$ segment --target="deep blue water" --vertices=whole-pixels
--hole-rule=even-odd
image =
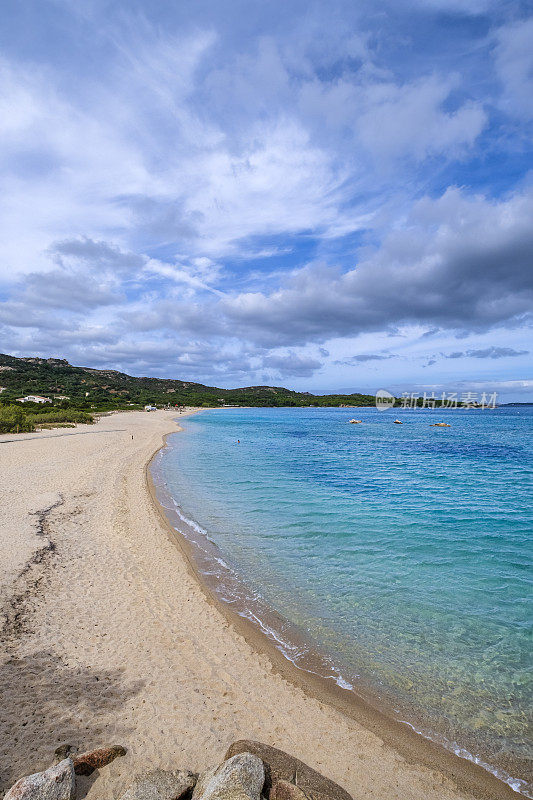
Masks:
[[[183,421],[185,433],[171,436],[155,467],[183,514],[200,525],[246,584],[278,612],[308,634],[317,647],[329,655],[344,685],[369,687],[393,708],[399,718],[457,750],[461,747],[514,777],[526,777],[528,711],[531,707],[531,499],[533,407],[454,411],[350,409],[228,409],[206,412]],[[430,428],[431,421],[450,421],[451,428]],[[364,422],[360,425],[347,424],[353,415]],[[402,426],[391,423],[397,415],[405,422]]]

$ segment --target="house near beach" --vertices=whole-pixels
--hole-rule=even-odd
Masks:
[[[41,404],[46,403],[50,403],[52,402],[51,398],[35,395],[29,395],[22,398],[16,398],[16,401],[24,403],[28,402],[39,403]]]

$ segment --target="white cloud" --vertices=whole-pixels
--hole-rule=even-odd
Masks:
[[[357,123],[363,145],[377,157],[407,156],[421,162],[428,156],[437,154],[458,155],[467,147],[471,147],[487,123],[487,116],[480,103],[470,101],[464,103],[452,112],[445,111],[443,105],[452,91],[460,82],[456,75],[444,80],[435,76],[430,76],[402,86],[386,83],[377,84],[366,89],[364,110]]]
[[[326,239],[356,232],[369,224],[375,203],[352,202],[358,196],[375,188],[375,175],[369,170],[368,159],[424,158],[437,153],[447,158],[472,145],[486,122],[480,103],[465,102],[452,112],[442,108],[455,82],[433,75],[402,83],[380,78],[364,38],[354,33],[342,46],[365,59],[365,69],[336,78],[319,78],[315,72],[296,71],[310,61],[303,56],[294,64],[294,53],[266,36],[245,57],[229,59],[223,71],[211,57],[218,40],[211,29],[177,37],[163,34],[146,22],[112,27],[106,33],[115,48],[104,85],[82,84],[79,90],[67,92],[51,66],[45,70],[6,59],[2,62],[4,112],[0,140],[7,156],[3,168],[4,202],[0,241],[0,260],[9,275],[46,268],[43,253],[53,240],[75,236],[112,240],[126,249],[138,250],[140,233],[144,252],[164,242],[187,250],[187,256],[238,257],[249,238],[309,233]],[[238,111],[229,119],[219,94],[230,86]]]
[[[504,90],[500,100],[501,107],[513,117],[533,118],[533,17],[501,27],[495,34],[496,43],[494,52],[496,69]]]
[[[148,259],[145,268],[145,272],[150,274],[157,275],[167,278],[178,284],[184,284],[190,288],[193,294],[197,291],[207,291],[223,297],[223,292],[213,287],[210,282],[219,280],[220,267],[209,259],[202,258],[200,259],[193,259],[191,263],[181,263],[173,264],[163,263],[155,259]]]

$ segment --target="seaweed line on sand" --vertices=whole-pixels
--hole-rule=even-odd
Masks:
[[[50,535],[50,527],[49,516],[53,511],[64,503],[64,497],[59,493],[59,499],[44,509],[32,513],[36,518],[36,535],[44,540],[43,546],[38,547],[21,571],[14,582],[14,590],[10,598],[6,601],[2,610],[3,622],[0,628],[0,639],[8,650],[12,648],[23,633],[29,633],[28,617],[30,610],[31,599],[37,595],[39,589],[46,579],[54,556],[56,552],[56,545]]]

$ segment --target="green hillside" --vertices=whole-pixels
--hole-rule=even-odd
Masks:
[[[248,406],[362,406],[374,404],[374,396],[361,394],[339,395],[316,395],[296,392],[280,387],[256,386],[233,389],[223,389],[186,381],[132,376],[113,370],[98,370],[90,368],[72,366],[64,359],[30,357],[22,358],[0,354],[0,387],[4,387],[0,394],[0,405],[12,404],[17,398],[29,395],[42,395],[53,399],[53,408],[76,409],[90,411],[138,407],[146,404],[165,405],[188,405],[217,407],[229,404]],[[50,411],[49,403],[45,408],[31,405],[35,413]]]

